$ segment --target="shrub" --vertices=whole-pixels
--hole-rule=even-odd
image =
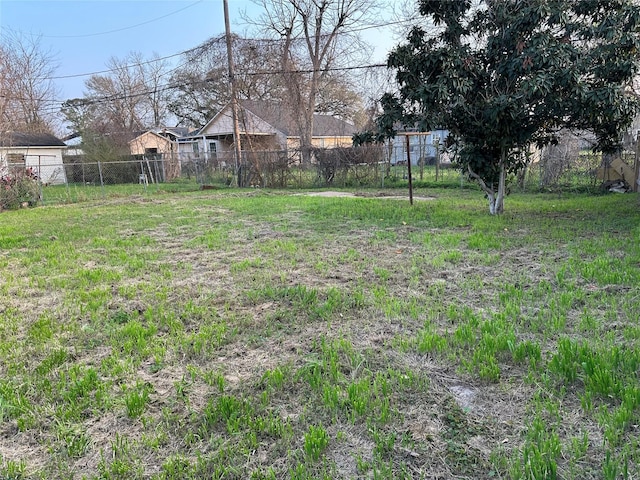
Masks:
[[[38,178],[31,167],[26,169],[15,169],[9,174],[0,177],[0,210],[7,209],[16,209],[25,206],[32,206],[36,205],[40,198],[40,187]]]

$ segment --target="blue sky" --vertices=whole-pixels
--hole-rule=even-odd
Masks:
[[[155,52],[162,57],[169,56],[194,47],[208,38],[224,33],[223,0],[143,0],[129,1],[107,0],[0,0],[0,35],[16,31],[22,34],[40,36],[41,48],[50,50],[59,63],[55,76],[77,75],[105,70],[107,61],[112,57],[124,58],[131,52],[140,52],[148,59]],[[84,82],[89,76],[56,79],[62,99],[82,96]],[[229,10],[233,29],[244,30],[238,25],[240,21],[239,10],[254,7],[248,0],[229,0]]]
[[[103,71],[110,57],[124,58],[131,52],[141,52],[145,58],[150,58],[155,51],[160,57],[167,57],[196,46],[207,39],[224,33],[223,0],[135,0],[131,1],[105,0],[0,0],[0,36],[14,31],[24,35],[39,35],[42,49],[50,51],[57,61],[56,77],[72,77],[54,79],[60,91],[58,101],[82,96],[85,82],[89,77],[79,75]],[[260,13],[250,0],[228,0],[232,31],[243,35],[247,28],[240,17],[240,12],[246,10],[250,16],[256,16]],[[372,62],[384,61],[388,48],[393,43],[389,32],[371,30],[365,33],[367,41],[374,41],[378,43]]]

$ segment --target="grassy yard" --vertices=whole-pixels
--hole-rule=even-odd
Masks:
[[[330,197],[253,190],[152,193],[0,213],[0,479],[374,479],[527,478],[599,479],[640,478],[640,207],[637,195],[573,196],[515,194],[507,197],[505,216],[489,217],[483,194],[471,189],[417,190],[415,205],[388,196],[407,193],[384,190],[384,196]]]

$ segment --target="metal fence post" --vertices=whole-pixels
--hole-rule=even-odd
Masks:
[[[104,188],[104,183],[103,179],[102,166],[100,161],[97,162],[99,173],[100,182],[103,194],[104,197],[106,194]]]
[[[67,175],[66,174],[67,172],[65,171],[65,182],[67,193],[67,198],[69,199],[69,203],[71,200],[71,196],[69,180]]]
[[[160,190],[159,189],[160,177],[159,179],[158,159],[155,159],[154,162],[154,166],[156,185],[156,191]]]

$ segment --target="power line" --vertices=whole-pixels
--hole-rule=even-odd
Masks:
[[[380,64],[373,64],[360,66],[344,67],[335,67],[316,69],[281,70],[280,70],[249,72],[245,72],[242,74],[249,76],[271,75],[294,74],[305,74],[317,72],[348,71],[367,69],[385,67],[388,65],[379,63]]]
[[[205,54],[209,45],[221,41],[222,37],[212,37],[211,39],[195,47],[167,56],[127,65],[121,67],[86,73],[38,78],[41,80],[50,80],[65,79],[109,73],[124,69],[146,65],[188,54],[196,51],[198,56]],[[326,68],[317,70],[311,69],[260,71],[241,73],[247,76],[293,74],[306,74],[315,72],[346,71],[386,67],[386,64],[372,64],[362,66]],[[95,99],[90,99],[79,105],[87,105],[135,97],[178,88],[186,86],[207,83],[213,80],[206,79],[176,84],[170,84],[153,90],[131,95],[112,95]],[[339,32],[343,34],[354,33],[367,30],[395,25],[413,23],[412,18],[383,24],[373,24]],[[239,39],[249,42],[276,42],[281,40],[276,39],[244,38]],[[158,18],[144,22],[146,24],[179,12],[204,1],[199,0],[194,3],[179,10]],[[180,65],[161,75],[165,76],[175,71],[194,59],[190,58]],[[62,106],[67,100],[57,100],[45,101],[51,105],[50,109],[56,104]],[[14,100],[28,100],[25,98],[13,97]],[[4,98],[11,98],[5,95],[0,95]],[[134,27],[125,27],[125,29]]]
[[[199,47],[195,47],[177,53],[162,57],[152,59],[147,61],[130,64],[115,68],[92,72],[59,76],[43,77],[37,79],[40,80],[51,80],[75,78],[97,75],[106,73],[110,73],[134,67],[151,64],[157,62],[180,56],[193,52],[199,49]],[[191,59],[181,65],[183,66],[190,61],[194,61]],[[173,71],[181,67],[179,66],[171,70]],[[203,52],[198,52],[199,57]]]
[[[136,24],[108,31],[77,35],[38,35],[39,37],[46,38],[84,38],[105,35],[119,32],[135,28],[152,23],[176,14],[203,2],[205,0],[197,0],[197,1],[187,6],[164,15],[159,17]],[[20,33],[25,33],[15,30],[11,30]]]
[[[52,80],[63,79],[76,78],[80,77],[97,75],[107,73],[111,73],[120,70],[146,65],[178,56],[183,54],[186,52],[179,52],[171,55],[142,62],[131,64],[116,68],[92,72],[87,73],[66,75],[59,76],[45,77],[37,78],[37,80]]]
[[[166,85],[159,88],[127,95],[116,94],[103,97],[99,97],[94,99],[80,99],[78,106],[87,106],[117,100],[124,100],[148,95],[152,93],[158,93],[191,85],[200,85],[213,82],[215,79],[203,79]],[[280,70],[256,72],[246,72],[240,75],[256,76],[263,75],[275,75],[303,73],[313,73],[314,69],[302,69],[300,70]],[[386,64],[371,64],[371,65],[344,67],[337,67],[320,69],[316,70],[322,72],[339,71],[348,71],[386,67]]]
[[[188,86],[202,85],[215,81],[215,79],[203,79],[169,84],[150,90],[129,94],[116,94],[93,98],[78,99],[76,106],[80,107],[94,105],[119,100],[125,100],[148,95],[154,93],[159,93]],[[380,68],[388,66],[385,64],[379,63],[359,66],[343,67],[335,67],[319,69],[279,70],[248,72],[241,73],[238,75],[255,76],[261,76],[291,74],[309,74],[315,71],[322,72],[349,71]],[[69,100],[49,100],[51,101],[44,101],[52,106],[47,108],[54,108],[53,105],[59,105],[60,107]],[[1,94],[1,98],[18,101],[29,99],[22,97],[13,97]]]
[[[75,78],[110,73],[122,69],[145,65],[164,60],[169,59],[195,51],[202,48],[206,42],[199,46],[167,56],[117,68],[84,73],[66,75],[52,76],[38,78],[38,80],[58,80]],[[137,24],[103,32],[97,32],[88,34],[76,35],[37,35],[43,38],[81,38],[104,35],[124,31],[155,22],[181,12],[203,2],[205,0],[197,0],[189,5],[164,15]],[[407,19],[375,24],[365,25],[361,27],[339,32],[341,34],[349,34],[393,25],[410,24],[414,22],[414,19]],[[281,39],[249,39],[245,38],[244,41],[267,42],[277,42]],[[8,30],[18,33],[26,33],[9,28]],[[34,36],[34,34],[28,34]]]
[[[213,38],[197,46],[177,53],[143,62],[131,64],[116,68],[84,73],[56,76],[44,77],[38,79],[40,80],[51,80],[77,78],[114,72],[123,69],[149,64],[187,54],[200,50],[206,50],[207,42],[216,43],[220,41],[222,37],[211,37]],[[393,25],[410,24],[414,20],[409,19],[379,24],[373,24],[339,32],[341,34],[349,34],[374,29],[386,27]],[[239,38],[243,41],[261,43],[273,43],[282,42],[282,39],[256,38]],[[199,0],[190,6],[191,6],[204,0]],[[184,7],[180,11],[190,7]],[[144,23],[151,23],[152,20]],[[134,27],[126,27],[126,29]],[[303,39],[296,39],[301,41]]]

